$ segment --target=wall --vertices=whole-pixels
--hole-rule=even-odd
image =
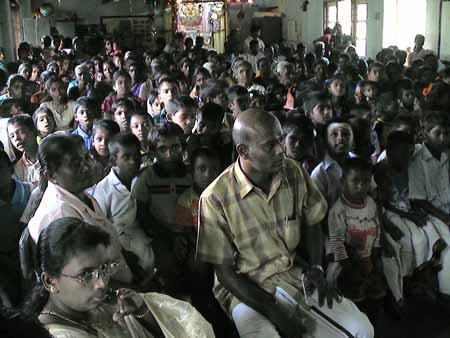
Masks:
[[[377,53],[382,49],[383,27],[383,4],[384,0],[368,0],[368,12],[367,35],[367,56],[374,59]]]
[[[14,41],[14,37],[12,27],[11,11],[10,10],[9,1],[0,1],[0,47],[4,47],[6,54],[6,62],[11,62],[14,58],[14,48],[15,50]]]
[[[442,17],[442,23],[441,46],[441,58],[445,60],[450,61],[450,41],[448,37],[450,36],[450,2],[444,2],[443,4]]]

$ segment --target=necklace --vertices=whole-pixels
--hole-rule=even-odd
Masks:
[[[87,323],[81,323],[73,320],[55,312],[51,311],[45,311],[45,310],[40,313],[46,315],[51,315],[57,317],[66,321],[80,327],[80,326],[84,328],[89,333],[97,335],[97,330],[95,330],[92,326]]]

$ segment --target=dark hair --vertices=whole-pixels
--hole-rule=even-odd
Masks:
[[[372,164],[367,160],[360,158],[354,157],[356,158],[350,158],[345,160],[342,164],[342,178],[346,178],[350,171],[367,172],[373,173],[372,172],[372,168],[373,170]]]
[[[312,144],[314,141],[314,127],[310,119],[305,116],[301,116],[296,118],[289,118],[282,123],[283,137],[286,137],[290,133],[296,130],[305,137],[305,141]]]
[[[21,82],[25,83],[26,80],[20,75],[18,74],[12,74],[14,75],[10,75],[7,81],[7,87],[9,88],[15,84],[17,82]]]
[[[78,98],[75,102],[74,114],[76,114],[79,108],[82,107],[86,107],[88,110],[93,112],[95,117],[99,111],[99,108],[97,102],[92,97],[84,96],[83,96]]]
[[[103,119],[94,122],[92,130],[92,135],[95,136],[96,131],[99,130],[103,130],[107,131],[110,135],[110,136],[114,136],[120,132],[120,128],[118,124],[114,120],[108,119]]]
[[[44,228],[39,236],[36,249],[36,272],[39,277],[36,281],[31,297],[25,305],[25,313],[29,314],[32,318],[37,318],[41,311],[48,301],[49,295],[48,291],[44,289],[40,276],[44,272],[53,277],[58,277],[66,264],[79,252],[88,251],[93,249],[100,245],[107,247],[111,244],[111,238],[109,234],[98,226],[88,224],[79,219],[72,217],[66,217],[54,221]]]
[[[123,70],[118,70],[114,72],[113,77],[113,82],[115,83],[118,79],[120,77],[124,77],[130,80],[131,82],[131,77],[127,71]]]
[[[0,336],[3,338],[53,338],[50,334],[36,318],[31,318],[25,314],[13,309],[0,306]]]
[[[208,99],[213,99],[219,95],[222,94],[226,94],[226,89],[227,87],[225,82],[220,80],[212,79],[208,79],[203,85],[200,90],[200,99],[203,103],[207,103]]]
[[[195,163],[196,162],[198,158],[203,157],[213,161],[217,161],[220,165],[220,158],[218,153],[212,149],[207,147],[202,147],[195,149],[190,155],[190,162],[192,167],[192,171],[194,171]]]
[[[158,82],[158,94],[163,83],[171,83],[177,86],[178,89],[178,84],[176,80],[174,78],[166,76],[162,77],[161,77]]]
[[[323,135],[322,135],[325,140],[327,139],[327,135],[329,127],[333,124],[348,124],[351,128],[351,124],[349,120],[345,117],[334,117],[329,120],[326,123],[323,129],[322,128]]]
[[[119,153],[120,147],[130,147],[134,146],[140,153],[141,145],[141,144],[139,140],[134,134],[128,132],[126,133],[120,133],[115,136],[108,144],[108,147],[110,158],[111,163],[115,163],[116,158],[118,151]]]
[[[447,128],[449,127],[449,119],[447,116],[447,114],[441,111],[431,111],[424,117],[422,125],[425,131],[428,132],[436,126],[441,126]]]
[[[56,135],[52,135],[43,139],[39,146],[38,154],[38,158],[41,169],[41,189],[45,190],[48,178],[58,170],[63,161],[63,154],[73,154],[77,152],[79,148],[85,144],[79,142],[80,137],[72,135],[64,135],[58,134]]]
[[[7,126],[14,125],[19,125],[23,127],[25,127],[31,131],[37,133],[37,130],[34,123],[32,118],[29,115],[25,114],[18,114],[20,115],[15,115],[11,117],[8,121]]]
[[[245,87],[238,85],[232,85],[228,90],[228,97],[230,101],[242,96],[247,96],[249,95],[248,91]]]
[[[189,96],[182,96],[178,98],[178,100],[180,105],[179,108],[181,110],[190,109],[194,109],[198,108],[198,104],[197,103],[194,99]]]
[[[395,87],[396,91],[397,98],[401,98],[402,92],[408,90],[414,90],[414,84],[411,80],[407,79],[403,79],[399,81],[398,81]]]
[[[149,150],[156,151],[157,145],[161,138],[179,137],[181,143],[184,134],[183,130],[180,126],[176,124],[171,122],[166,123],[155,127],[151,129],[148,135],[148,144]]]
[[[383,63],[379,62],[380,61],[376,61],[371,64],[370,65],[368,71],[369,72],[370,72],[375,68],[379,68],[384,69],[384,67]]]
[[[390,150],[399,145],[413,145],[414,143],[414,137],[410,133],[403,131],[397,130],[393,130],[395,131],[390,132],[387,137],[386,147],[386,151],[389,155]]]
[[[115,112],[119,107],[123,107],[127,110],[132,110],[132,111],[136,110],[136,107],[133,100],[131,98],[125,97],[123,98],[118,99],[113,103],[112,108],[112,112]]]
[[[203,119],[207,121],[213,121],[219,123],[221,123],[223,120],[225,112],[221,106],[213,102],[209,102],[205,104],[200,108],[199,112],[202,116]]]

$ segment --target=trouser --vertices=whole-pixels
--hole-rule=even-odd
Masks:
[[[294,311],[298,305],[304,311],[305,317],[309,318],[314,324],[310,331],[301,336],[305,338],[349,338],[353,337],[362,338],[370,338],[374,336],[374,329],[366,315],[359,310],[354,303],[344,297],[341,303],[334,302],[331,310],[325,303],[321,308],[318,304],[317,291],[307,298],[311,308],[306,307],[302,301],[298,302],[282,288],[277,287],[275,296],[278,304],[285,307],[288,311]],[[281,338],[276,328],[268,319],[245,304],[240,302],[232,311],[232,317],[241,338]]]

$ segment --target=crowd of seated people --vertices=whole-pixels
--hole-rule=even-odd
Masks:
[[[355,303],[363,330],[349,330],[356,338],[377,336],[378,310],[388,303],[399,316],[408,306],[408,297],[419,297],[436,302],[450,302],[450,148],[450,68],[445,68],[431,51],[423,49],[424,36],[416,36],[414,51],[409,53],[394,46],[380,50],[375,60],[360,59],[351,45],[345,50],[325,50],[319,41],[310,53],[305,45],[264,45],[255,26],[243,54],[231,49],[222,54],[204,48],[201,36],[194,41],[178,32],[170,43],[159,37],[151,50],[130,49],[111,38],[104,38],[102,47],[86,46],[82,38],[43,37],[41,49],[20,43],[17,60],[0,67],[0,231],[3,243],[0,247],[0,301],[3,321],[40,324],[55,337],[258,337],[251,329],[250,310],[264,314],[275,327],[263,337],[297,337],[293,329],[308,331],[308,325],[302,322],[288,330],[288,321],[247,300],[245,292],[253,293],[247,279],[274,300],[279,293],[264,283],[298,265],[319,291],[318,308],[323,307],[321,289],[336,290],[335,305],[346,299],[339,309],[329,302],[328,317]],[[269,217],[284,207],[271,205],[276,183],[297,194],[297,188],[314,197],[316,206],[294,199],[294,213],[310,222],[319,225],[321,241],[295,237],[289,216],[269,231],[284,258],[294,251],[303,257],[283,267],[269,267],[270,244],[251,227],[261,217]],[[260,192],[266,204],[253,201],[251,210],[243,211],[236,206],[252,188]],[[274,160],[281,148],[283,161],[278,170],[270,173],[268,185],[261,185],[269,162]],[[237,276],[234,285],[222,266],[228,258]],[[313,245],[321,252],[319,265],[303,248]],[[261,133],[276,136],[270,143],[254,142]],[[239,212],[246,216],[241,224],[232,224]],[[31,264],[32,276],[23,274],[25,264]],[[32,251],[32,260],[22,257],[25,248]],[[249,250],[261,254],[257,259],[247,255]],[[234,297],[225,301],[223,288]],[[303,293],[303,277],[296,286]]]

